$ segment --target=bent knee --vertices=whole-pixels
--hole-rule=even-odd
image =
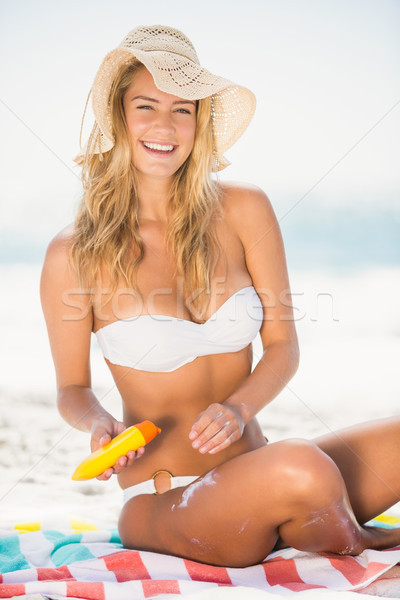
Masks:
[[[279,478],[279,487],[287,497],[292,497],[297,503],[302,501],[320,504],[329,503],[343,496],[344,482],[339,470],[333,460],[316,446],[312,441],[294,438],[276,443],[276,451],[275,468]]]

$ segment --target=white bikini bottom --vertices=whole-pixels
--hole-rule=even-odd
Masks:
[[[150,479],[124,489],[123,492],[123,502],[124,504],[133,498],[139,495],[148,494],[158,494],[158,493],[155,487],[154,477]],[[180,487],[188,485],[194,481],[200,476],[196,475],[197,476],[170,476],[170,489],[174,489]]]

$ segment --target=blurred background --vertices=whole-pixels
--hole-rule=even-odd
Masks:
[[[299,372],[277,399],[259,414],[269,439],[293,435],[311,436],[360,420],[398,413],[400,387],[398,373],[400,353],[400,169],[400,3],[395,0],[206,0],[200,3],[189,0],[110,1],[102,0],[0,0],[1,138],[0,278],[1,373],[0,395],[2,507],[11,510],[29,495],[33,506],[42,501],[57,476],[60,490],[75,502],[75,490],[62,473],[88,452],[88,438],[64,425],[55,409],[55,380],[39,298],[40,271],[48,241],[73,218],[81,195],[79,169],[72,160],[79,148],[79,130],[85,102],[97,68],[107,52],[118,45],[128,31],[140,24],[166,24],[183,30],[193,42],[203,66],[252,89],[258,98],[255,118],[241,140],[226,154],[232,165],[220,174],[221,179],[251,182],[265,189],[276,211],[284,237],[302,355]],[[94,388],[108,409],[119,415],[119,399],[96,343],[93,339]],[[106,489],[97,481],[79,489],[89,496]],[[255,342],[255,358],[260,356],[260,343]],[[85,131],[90,131],[90,110]]]

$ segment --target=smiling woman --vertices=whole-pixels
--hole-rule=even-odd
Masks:
[[[244,567],[263,560],[274,548],[287,544],[306,551],[327,551],[354,555],[367,548],[387,548],[400,542],[399,530],[383,530],[364,527],[364,523],[399,499],[400,420],[394,419],[359,426],[312,441],[294,439],[268,444],[255,417],[260,409],[273,400],[295,373],[298,363],[298,350],[283,243],[276,218],[266,195],[259,189],[245,184],[220,184],[215,174],[227,164],[222,154],[242,135],[254,112],[255,102],[252,92],[201,67],[192,44],[182,32],[168,27],[156,26],[135,28],[102,62],[92,88],[95,123],[87,145],[78,158],[83,168],[84,196],[75,223],[57,236],[49,246],[43,270],[42,299],[57,376],[59,411],[70,424],[91,434],[91,449],[97,450],[134,423],[151,419],[163,432],[144,449],[128,451],[98,477],[107,481],[115,472],[126,498],[118,526],[125,546],[173,554],[213,564]],[[123,401],[123,423],[117,420],[103,408],[92,391],[89,360],[90,336],[95,331]],[[252,372],[252,341],[260,332],[264,354]],[[79,301],[64,301],[79,289]]]

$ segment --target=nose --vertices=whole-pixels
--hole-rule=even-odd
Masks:
[[[166,111],[158,110],[157,113],[156,118],[153,125],[155,131],[164,135],[170,134],[174,132],[175,128],[172,116],[170,111]]]

